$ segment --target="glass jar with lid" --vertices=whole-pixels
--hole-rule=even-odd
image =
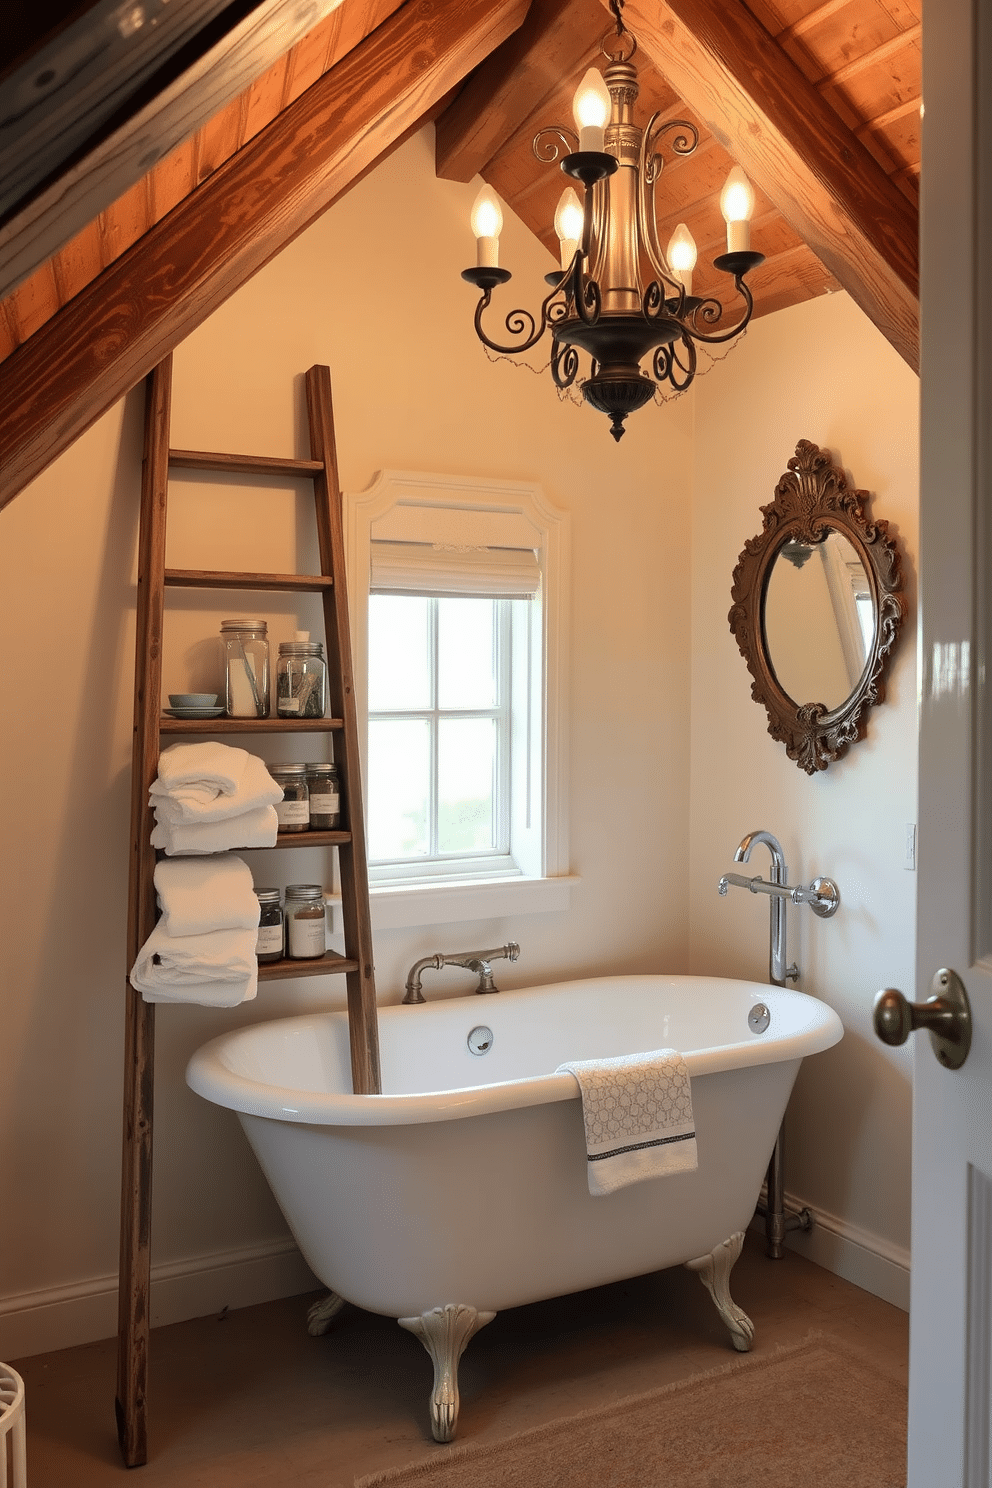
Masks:
[[[324,956],[326,950],[324,889],[320,884],[300,884],[287,886],[285,893],[285,909],[288,957],[295,959],[313,959]]]
[[[321,641],[311,641],[308,631],[297,631],[294,640],[280,643],[277,665],[276,692],[277,712],[280,717],[295,718],[322,718],[325,712],[326,686],[326,668]]]
[[[310,830],[336,830],[340,823],[340,798],[337,766],[332,763],[308,763],[305,768],[310,797]]]
[[[284,953],[284,921],[279,890],[270,888],[256,888],[255,893],[260,905],[260,916],[256,948],[256,955],[259,963],[268,963],[283,959]]]
[[[249,717],[268,718],[270,709],[269,684],[269,647],[267,637],[267,622],[258,618],[234,618],[221,621],[221,632],[224,660],[225,706],[228,717],[236,718]]]
[[[304,832],[309,829],[310,818],[309,792],[306,775],[307,767],[304,763],[280,763],[268,765],[270,775],[283,789],[283,800],[275,805],[279,832]]]

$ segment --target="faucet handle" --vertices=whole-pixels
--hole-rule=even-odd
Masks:
[[[840,892],[838,886],[831,878],[819,877],[812,881],[808,888],[798,887],[793,890],[791,897],[796,904],[807,904],[819,918],[829,918],[835,914],[840,904]]]

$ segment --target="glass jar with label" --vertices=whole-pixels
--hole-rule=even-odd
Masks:
[[[321,885],[301,884],[287,886],[285,893],[285,911],[288,957],[295,959],[311,959],[322,957],[326,951],[324,890]]]
[[[234,618],[221,621],[221,636],[224,658],[225,706],[227,715],[232,718],[247,717],[268,718],[270,709],[269,684],[269,652],[266,621],[256,618]]]
[[[260,963],[274,962],[284,957],[284,921],[279,889],[257,888],[255,893],[260,905],[260,916],[256,948],[256,956]]]
[[[326,669],[321,642],[310,641],[309,632],[297,630],[295,640],[280,642],[277,666],[276,691],[277,712],[280,717],[295,718],[323,718],[325,711],[326,685]]]
[[[284,789],[283,801],[275,803],[279,832],[306,832],[309,828],[310,816],[309,793],[306,776],[306,765],[302,763],[281,763],[268,766],[272,778]]]
[[[340,823],[340,799],[337,766],[332,763],[307,763],[306,775],[310,796],[310,830],[336,830]]]

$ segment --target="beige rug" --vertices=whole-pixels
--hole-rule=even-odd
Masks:
[[[357,1479],[355,1488],[554,1488],[905,1488],[906,1393],[902,1386],[873,1369],[842,1343],[828,1336],[812,1335],[799,1344],[762,1357],[742,1358],[722,1368],[492,1443],[455,1445],[422,1462]]]

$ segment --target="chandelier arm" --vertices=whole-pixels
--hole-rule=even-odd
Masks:
[[[684,332],[680,338],[688,354],[687,363],[683,363],[678,356],[675,343],[671,344],[670,349],[668,379],[673,387],[680,392],[686,390],[694,378],[697,367],[697,357],[695,345],[689,333]],[[678,379],[675,371],[676,365],[685,375],[684,379]]]
[[[539,326],[530,311],[523,309],[516,309],[508,313],[504,322],[511,335],[523,334],[526,339],[509,344],[501,344],[491,339],[482,328],[482,317],[491,300],[492,288],[485,289],[477,305],[474,318],[475,331],[483,344],[499,354],[512,355],[526,351],[536,344],[553,318],[548,312],[549,303],[560,293],[560,286],[555,288],[542,304],[541,322]],[[562,303],[562,314],[565,307]]]
[[[550,366],[553,380],[558,388],[563,391],[570,387],[574,382],[579,368],[579,357],[574,345],[559,342],[556,337],[553,341]]]
[[[579,148],[579,135],[568,127],[554,125],[543,128],[535,135],[532,144],[532,151],[536,159],[545,164],[550,164]]]
[[[745,310],[740,320],[732,327],[718,334],[707,334],[695,328],[695,323],[686,329],[694,341],[709,344],[718,344],[731,340],[745,329],[752,316],[754,303],[750,289],[742,278],[735,276],[735,287],[745,301]],[[702,302],[693,312],[693,322],[701,310],[710,305],[717,306],[722,311],[719,300],[709,299]]]

